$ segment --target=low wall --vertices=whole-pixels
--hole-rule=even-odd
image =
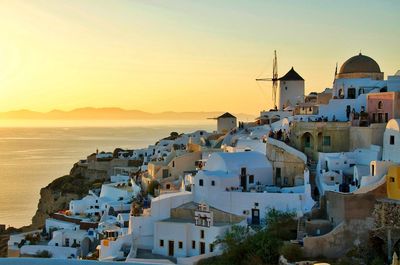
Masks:
[[[177,264],[180,265],[193,265],[197,264],[200,260],[205,259],[212,257],[221,255],[223,253],[219,252],[213,252],[215,253],[211,253],[189,257],[178,257],[177,260]]]
[[[21,247],[20,251],[20,255],[23,256],[23,255],[34,256],[39,252],[43,251],[47,251],[52,254],[52,258],[57,258],[66,259],[70,257],[72,257],[76,258],[78,253],[78,249],[74,248],[66,247],[59,247],[43,245],[25,245]]]
[[[344,256],[349,250],[363,242],[367,242],[369,234],[368,231],[372,229],[374,225],[374,222],[372,218],[368,218],[365,220],[355,220],[348,222],[344,222],[339,225],[329,233],[321,236],[307,237],[303,238],[305,256],[312,257],[324,256],[328,258],[338,258]]]

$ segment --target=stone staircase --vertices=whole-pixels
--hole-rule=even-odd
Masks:
[[[304,216],[298,219],[297,232],[297,239],[298,241],[302,241],[305,236],[307,235],[305,227],[306,218]]]

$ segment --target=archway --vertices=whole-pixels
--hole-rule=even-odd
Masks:
[[[307,132],[303,134],[301,138],[301,144],[302,150],[308,157],[312,157],[314,145],[314,139],[311,133]]]
[[[91,241],[89,237],[85,237],[81,242],[81,247],[80,245],[81,251],[81,257],[86,257],[91,250]]]

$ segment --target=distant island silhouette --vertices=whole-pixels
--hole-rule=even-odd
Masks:
[[[195,112],[179,112],[169,111],[153,113],[137,110],[126,110],[121,108],[107,107],[102,108],[86,107],[84,108],[79,108],[68,111],[58,110],[54,110],[47,112],[38,112],[24,109],[4,112],[0,112],[0,120],[77,120],[201,120],[216,117],[224,113],[226,111]],[[241,120],[248,121],[254,120],[255,116],[250,114],[242,113],[231,113]]]

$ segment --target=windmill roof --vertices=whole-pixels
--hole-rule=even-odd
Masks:
[[[231,114],[227,112],[218,117],[218,119],[221,118],[237,118]]]
[[[303,80],[304,82],[304,79],[295,71],[293,67],[285,74],[285,75],[280,78],[279,79],[279,80],[288,81]]]

